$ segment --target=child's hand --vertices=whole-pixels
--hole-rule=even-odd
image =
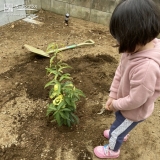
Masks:
[[[108,110],[113,111],[115,110],[112,104],[112,102],[114,99],[110,97],[109,98],[108,100],[107,100],[105,108]]]
[[[115,110],[112,104],[110,106],[106,106],[106,109],[110,111],[115,111]]]

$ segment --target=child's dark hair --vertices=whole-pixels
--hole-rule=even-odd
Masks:
[[[111,18],[110,23],[110,32],[114,38],[118,41],[119,45],[119,53],[127,52],[132,53],[135,51],[137,45],[144,45],[156,38],[160,32],[160,10],[152,0],[122,0],[117,6],[114,11]]]

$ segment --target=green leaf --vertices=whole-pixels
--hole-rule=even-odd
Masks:
[[[66,85],[72,84],[72,85],[74,84],[70,81],[66,81],[65,84]],[[65,73],[69,75],[71,74],[67,73]]]
[[[76,107],[75,100],[74,102],[72,98],[71,100],[71,106],[75,108],[76,108]]]
[[[57,110],[60,110],[61,107],[65,105],[65,101],[63,99],[62,102],[58,105]]]
[[[51,73],[49,74],[54,74],[54,75],[58,74],[58,71],[54,69],[50,68],[46,68],[47,72]]]
[[[74,87],[73,86],[73,83],[70,81],[66,81],[64,85],[65,87],[70,86]],[[63,74],[69,76],[71,75],[69,73],[65,73],[67,74]]]
[[[63,124],[66,125],[67,125],[67,120],[65,119],[63,119]]]
[[[84,93],[79,89],[75,88],[75,91],[76,93],[84,95]]]
[[[63,108],[62,111],[69,111],[67,112],[66,113],[70,112],[71,110],[68,108]]]
[[[54,112],[53,115],[54,117],[59,111],[58,110]]]
[[[69,128],[71,125],[71,124],[70,120],[67,120],[67,124]]]
[[[76,120],[77,123],[79,123],[79,118],[73,113],[71,113],[72,117]]]
[[[60,114],[63,119],[66,119],[71,120],[62,112],[60,112]]]
[[[71,112],[75,111],[75,108],[73,106],[68,105],[67,108],[71,110],[69,111],[73,111]]]
[[[50,99],[54,99],[55,97],[59,95],[59,92],[53,91],[51,95],[50,94]]]
[[[50,63],[51,65],[56,57],[56,55],[53,55],[50,59]]]
[[[60,66],[68,66],[72,68],[71,66],[70,66],[66,63],[62,62],[62,60],[58,62],[57,65]]]
[[[71,103],[70,98],[66,97],[64,98],[66,99],[64,99],[67,104],[70,105],[71,105]]]
[[[45,88],[49,86],[54,85],[56,83],[56,79],[55,81],[54,79],[50,81],[45,85],[44,89]]]
[[[57,48],[57,46],[53,41],[52,43],[48,44],[46,51],[47,53],[47,51],[52,49],[52,50]]]
[[[51,105],[50,103],[47,109],[47,113],[46,116],[50,116],[48,115],[51,114],[53,112],[57,111],[56,107],[51,103]]]
[[[70,74],[64,74],[60,77],[59,81],[61,81],[65,79],[72,79],[70,76]]]
[[[67,118],[68,120],[70,117],[70,113],[72,112],[68,111],[70,112],[66,111],[63,111],[63,112]]]
[[[75,121],[73,117],[71,116],[70,115],[70,119],[72,123],[75,123]]]
[[[63,125],[62,124],[62,123],[59,112],[57,112],[57,115],[56,113],[55,118],[59,126]]]
[[[68,68],[72,68],[69,66],[58,66],[61,67],[57,70],[60,72],[62,72],[63,69]]]
[[[58,92],[60,95],[61,91],[61,83],[57,82],[58,86]]]

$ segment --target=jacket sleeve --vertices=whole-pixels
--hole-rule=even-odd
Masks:
[[[149,63],[150,64],[146,64],[148,65],[144,67],[140,66],[144,69],[138,68],[136,69],[132,76],[130,80],[130,91],[129,95],[123,98],[118,99],[113,101],[113,107],[117,110],[131,110],[139,107],[143,105],[148,99],[150,97],[154,94],[157,78],[157,72],[155,68],[155,65]]]
[[[114,77],[110,88],[110,92],[109,97],[116,99],[117,99],[117,94],[120,82],[121,76],[121,70],[120,72],[121,67],[121,63],[120,63],[116,70],[115,75]]]

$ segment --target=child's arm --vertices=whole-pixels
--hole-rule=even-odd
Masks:
[[[143,105],[154,93],[157,80],[157,75],[158,77],[159,72],[156,71],[160,70],[155,68],[157,67],[154,63],[150,64],[149,62],[148,66],[142,67],[144,66],[139,66],[143,68],[137,68],[132,76],[131,80],[130,81],[130,90],[129,95],[123,98],[119,98],[118,100],[113,100],[112,103],[113,107],[117,110],[131,110],[139,107]],[[124,89],[125,91],[125,88]]]
[[[105,109],[107,110],[114,110],[113,106],[112,109],[111,108],[113,99],[114,100],[117,99],[117,93],[120,81],[121,74],[120,73],[120,64],[117,68],[117,70],[116,70],[114,78],[110,88],[110,92],[109,97],[105,105]]]
[[[114,76],[112,84],[111,84],[109,97],[114,98],[112,99],[117,99],[117,92],[118,90],[121,77],[121,72],[120,71],[121,65],[120,63],[115,73],[115,76]]]

